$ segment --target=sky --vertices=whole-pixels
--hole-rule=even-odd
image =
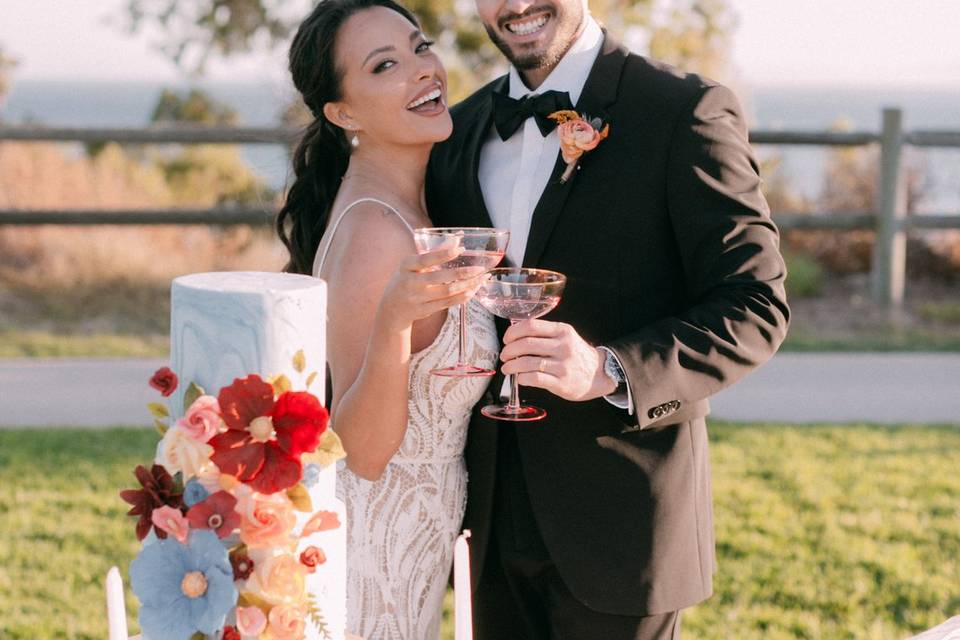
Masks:
[[[730,0],[739,22],[732,38],[733,69],[740,84],[760,86],[917,86],[960,89],[960,0]],[[131,37],[123,28],[122,15],[127,0],[0,0],[0,48],[20,60],[14,80],[58,79],[176,81],[184,77],[172,64],[152,47],[150,33]],[[279,50],[212,63],[206,77],[215,81],[285,81],[284,51]],[[310,0],[292,0],[291,5],[302,5],[308,8]]]

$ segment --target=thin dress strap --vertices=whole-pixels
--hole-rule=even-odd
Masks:
[[[395,207],[379,199],[370,197],[365,197],[352,202],[343,209],[331,227],[328,240],[326,246],[323,251],[315,261],[314,266],[313,273],[316,277],[321,270],[328,252],[331,246],[335,234],[341,222],[349,211],[357,205],[366,202],[370,202],[378,204],[386,208],[395,214],[413,235],[414,230]]]

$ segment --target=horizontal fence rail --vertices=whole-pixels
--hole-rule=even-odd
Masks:
[[[66,225],[70,226],[85,225],[181,225],[197,224],[228,225],[246,224],[257,225],[273,223],[277,212],[271,207],[236,206],[238,207],[222,207],[215,209],[168,208],[160,209],[69,209],[57,210],[53,209],[35,210],[0,210],[0,225]]]
[[[905,281],[906,232],[914,230],[960,229],[960,215],[907,215],[902,153],[904,146],[947,148],[960,148],[960,131],[918,130],[907,132],[902,130],[902,110],[884,108],[881,132],[862,131],[854,132],[757,130],[749,132],[750,143],[757,145],[775,145],[845,147],[879,146],[878,209],[872,213],[834,212],[800,213],[773,213],[773,219],[783,230],[873,230],[877,235],[873,264],[874,299],[882,305],[893,307],[902,304]],[[89,128],[30,125],[0,125],[0,141],[45,141],[93,144],[113,142],[123,144],[268,144],[289,146],[298,140],[303,130],[292,127],[231,127],[176,124],[134,128],[104,127]],[[213,209],[164,208],[129,210],[79,209],[46,209],[42,210],[0,209],[0,225],[175,225],[179,224],[230,225],[241,224],[264,225],[273,223],[276,213],[272,206],[223,206]]]
[[[288,144],[297,140],[302,130],[286,127],[243,127],[197,126],[179,124],[166,126],[155,125],[143,128],[108,128],[52,127],[32,125],[0,126],[0,140],[100,143],[113,142],[128,144]]]

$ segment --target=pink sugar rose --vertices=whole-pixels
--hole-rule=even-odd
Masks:
[[[272,640],[302,640],[306,626],[305,619],[306,612],[302,606],[286,605],[277,605],[270,610],[268,631]]]
[[[153,510],[151,517],[153,524],[159,529],[174,537],[181,543],[185,543],[189,533],[189,523],[180,509],[168,506],[163,506]]]
[[[259,636],[265,629],[267,625],[267,620],[266,616],[260,608],[253,606],[248,607],[238,607],[236,611],[236,618],[237,628],[243,636]]]
[[[206,443],[214,436],[220,432],[223,423],[217,398],[208,395],[204,395],[197,398],[188,408],[184,417],[178,420],[177,424],[186,435],[199,442]]]
[[[260,549],[285,545],[291,541],[291,531],[296,523],[296,517],[293,505],[285,493],[261,494],[252,490],[247,485],[241,485],[234,491],[238,500],[237,511],[241,516],[241,539],[250,549]]]
[[[558,126],[558,133],[563,159],[568,164],[577,160],[584,152],[592,150],[600,143],[604,136],[589,123],[582,119],[570,119]]]

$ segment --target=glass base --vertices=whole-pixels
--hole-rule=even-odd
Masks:
[[[431,370],[431,374],[446,377],[489,377],[495,375],[495,370],[482,368],[472,365],[460,363],[454,366]]]
[[[521,405],[517,408],[511,408],[507,405],[487,405],[481,409],[481,414],[491,419],[507,421],[528,422],[541,420],[547,416],[547,412],[542,408],[526,405]]]

